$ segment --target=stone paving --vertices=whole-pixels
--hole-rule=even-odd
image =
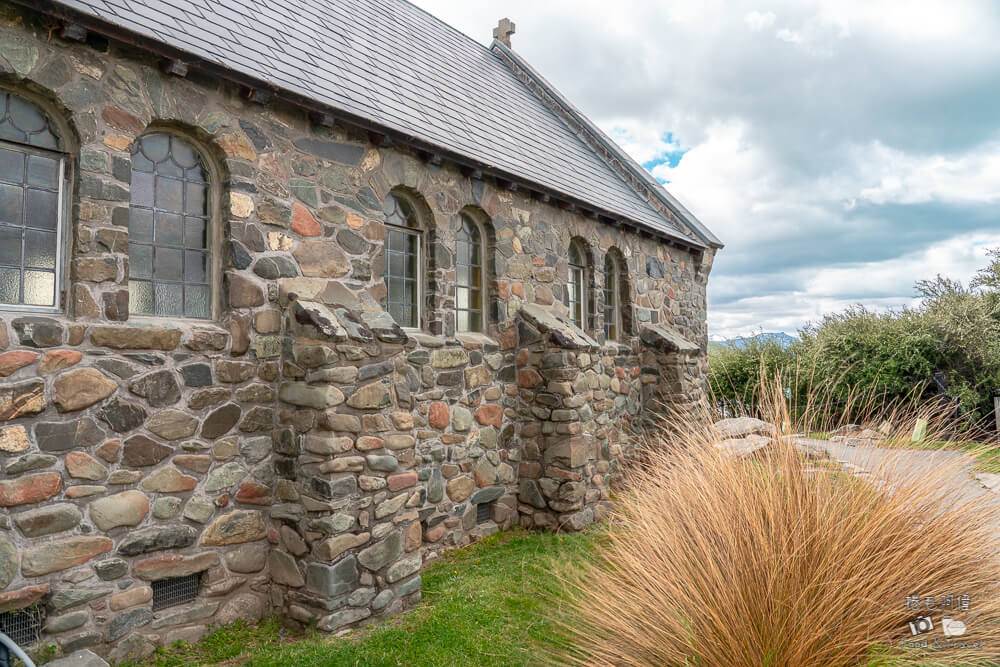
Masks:
[[[832,459],[863,477],[875,476],[880,471],[896,471],[910,479],[912,475],[927,476],[947,470],[944,482],[949,485],[948,498],[955,503],[973,501],[988,495],[994,502],[1000,502],[1000,475],[975,472],[975,458],[964,452],[949,450],[894,449],[872,446],[851,446],[829,440],[804,439],[810,446],[825,449]]]

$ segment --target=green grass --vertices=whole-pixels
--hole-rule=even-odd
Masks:
[[[982,443],[957,441],[953,442],[931,441],[909,443],[910,448],[935,450],[942,449],[964,451],[972,455],[976,460],[975,471],[984,472],[1000,474],[1000,443],[988,445]]]
[[[253,627],[240,623],[212,630],[201,642],[160,649],[141,664],[150,667],[226,664],[260,667],[330,667],[342,665],[533,665],[547,662],[535,647],[550,640],[554,626],[542,599],[558,599],[559,588],[553,573],[553,564],[585,560],[592,555],[601,536],[598,531],[561,535],[517,530],[495,535],[468,548],[447,554],[424,572],[423,601],[418,607],[379,626],[362,629],[340,639],[314,632],[295,634],[284,630],[276,618]]]

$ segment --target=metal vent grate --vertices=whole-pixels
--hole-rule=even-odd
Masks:
[[[40,605],[28,608],[0,613],[0,630],[21,647],[26,647],[38,643],[44,618],[44,610]]]
[[[491,521],[491,509],[492,503],[481,503],[476,505],[476,519],[477,525]]]
[[[170,578],[152,582],[153,596],[153,611],[187,603],[196,599],[199,587],[201,573],[196,573],[189,576]]]

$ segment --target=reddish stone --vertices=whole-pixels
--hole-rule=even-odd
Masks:
[[[84,452],[72,451],[67,454],[65,460],[66,470],[71,477],[96,481],[103,480],[107,475],[109,470],[95,459]]]
[[[111,380],[98,370],[91,368],[85,368],[67,372],[57,377],[53,384],[55,392],[55,402],[60,412],[68,412],[80,410],[90,406],[106,398],[116,391],[118,387],[117,383]]]
[[[177,455],[171,461],[180,468],[201,473],[207,472],[211,466],[212,458],[206,455]]]
[[[206,570],[219,564],[219,557],[217,553],[209,551],[191,556],[170,555],[146,559],[135,563],[132,572],[135,577],[145,581],[154,581],[169,578],[188,576],[194,573]]]
[[[518,473],[520,478],[537,479],[541,476],[541,464],[537,462],[522,461],[518,467]]]
[[[7,507],[40,502],[48,499],[58,494],[62,488],[62,476],[56,472],[47,472],[18,478],[14,480],[0,482],[0,506]]]
[[[615,370],[615,374],[617,378],[622,379],[625,377],[625,369],[621,367],[616,367]]]
[[[428,423],[431,428],[442,430],[448,426],[450,417],[447,404],[442,402],[434,402],[430,404],[428,418]]]
[[[422,527],[420,521],[414,521],[409,527],[405,534],[404,545],[404,549],[407,553],[413,551],[420,547],[422,540]]]
[[[529,368],[518,371],[518,387],[528,388],[535,387],[543,382],[542,376],[534,369]]]
[[[37,586],[32,586],[9,592],[0,594],[0,613],[22,609],[31,605],[50,593],[51,589],[49,583]]]
[[[467,437],[463,434],[456,434],[446,433],[441,435],[441,439],[444,444],[457,444],[464,443]]]
[[[43,375],[65,369],[78,363],[82,357],[82,353],[77,350],[55,350],[46,353],[39,365],[38,372]]]
[[[102,117],[107,124],[117,129],[137,136],[144,129],[145,125],[142,120],[131,114],[118,108],[109,106],[104,108],[102,113]]]
[[[121,443],[120,439],[112,439],[107,441],[98,447],[95,452],[99,457],[109,463],[113,463],[117,461]]]
[[[35,577],[67,569],[86,562],[98,555],[106,553],[112,549],[113,543],[111,539],[101,536],[78,536],[45,543],[29,548],[23,552],[21,562],[22,574],[27,577]]]
[[[446,526],[442,523],[428,530],[424,536],[424,540],[430,543],[436,543],[446,534]]]
[[[385,445],[382,439],[375,436],[361,436],[356,440],[355,447],[361,451],[367,451],[381,448]]]
[[[523,283],[518,282],[516,283],[512,283],[510,289],[512,294],[519,297],[519,298],[524,299],[524,288]]]
[[[546,476],[554,479],[558,479],[566,481],[579,481],[583,476],[578,472],[574,472],[552,466],[547,467],[545,472]]]
[[[517,346],[517,331],[516,327],[511,327],[498,333],[497,340],[501,350],[511,350]]]
[[[296,203],[293,208],[293,217],[291,229],[302,236],[311,237],[319,236],[322,232],[321,225],[304,206]]]
[[[418,480],[417,473],[413,471],[398,474],[388,477],[388,489],[391,491],[398,491],[402,489],[408,488],[416,485]]]
[[[38,358],[39,354],[37,353],[25,350],[16,350],[0,354],[0,377],[6,377],[18,370],[32,363]]]
[[[272,502],[270,495],[270,488],[254,481],[244,481],[241,485],[234,499],[240,503],[256,505],[270,505]]]
[[[478,423],[482,425],[491,425],[500,428],[502,423],[503,411],[502,406],[494,404],[488,404],[479,408],[475,414]]]

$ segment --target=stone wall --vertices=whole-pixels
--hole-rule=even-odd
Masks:
[[[519,319],[519,342],[517,358],[518,402],[517,427],[523,461],[519,468],[519,509],[523,526],[578,530],[602,518],[610,495],[610,482],[619,464],[627,456],[629,425],[640,409],[640,386],[638,359],[629,349],[611,345],[602,347],[592,338],[569,322],[535,306],[522,307]]]
[[[576,529],[601,516],[615,471],[631,449],[627,429],[653,401],[697,401],[704,391],[705,287],[712,258],[621,230],[492,180],[467,176],[455,165],[427,163],[405,145],[375,146],[366,132],[346,124],[314,125],[305,111],[280,102],[265,106],[246,101],[239,88],[193,70],[184,78],[163,74],[155,57],[131,47],[94,37],[87,45],[59,39],[50,19],[0,4],[0,84],[38,103],[64,135],[70,168],[64,309],[44,314],[0,310],[0,613],[38,604],[48,614],[42,643],[66,652],[89,646],[114,662],[143,655],[162,643],[199,637],[208,625],[275,612],[331,630],[385,617],[420,597],[420,567],[443,550],[513,525]],[[128,317],[130,146],[149,130],[177,133],[203,151],[214,180],[213,251],[218,289],[215,317],[204,321]],[[425,333],[404,332],[383,311],[384,201],[393,192],[416,201],[433,248]],[[618,343],[604,342],[599,315],[584,333],[564,320],[567,247],[574,236],[585,240],[595,269],[614,247],[627,264],[630,332]],[[484,334],[454,335],[454,239],[463,210],[489,229],[490,323]],[[151,582],[201,572],[196,601],[153,612]],[[592,313],[603,314],[601,270],[592,271]],[[650,337],[650,327],[686,343],[682,356]]]

